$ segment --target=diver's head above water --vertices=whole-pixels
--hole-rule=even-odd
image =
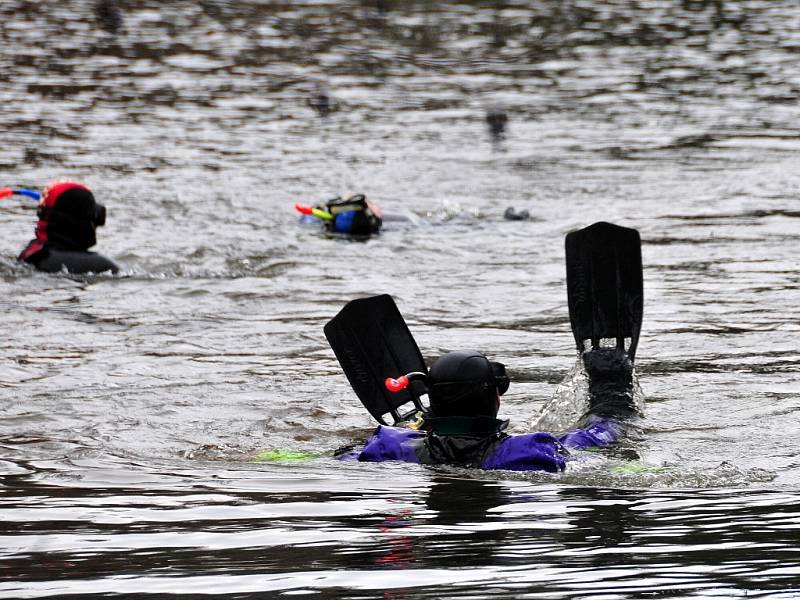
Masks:
[[[489,361],[484,355],[476,351],[454,351],[442,355],[431,367],[427,383],[431,417],[465,416],[470,417],[496,417],[500,402],[499,397],[509,388],[509,381],[503,364]]]
[[[106,212],[105,207],[96,201],[91,191],[86,185],[73,181],[61,181],[48,186],[43,192],[37,214],[39,218],[36,228],[36,238],[66,250],[86,251],[97,243],[95,232],[96,228],[105,224]]]
[[[422,382],[429,398],[429,407],[426,412],[426,417],[437,419],[453,417],[480,417],[494,419],[497,414],[500,402],[499,397],[507,391],[510,382],[502,363],[489,361],[486,356],[476,351],[452,351],[441,356],[431,367],[428,373],[417,371],[406,374],[395,379],[390,377],[385,380],[385,387],[393,393],[407,388],[414,381]]]
[[[89,249],[97,243],[96,228],[106,223],[106,208],[96,201],[92,191],[84,184],[70,180],[53,183],[40,192],[27,189],[7,189],[7,192],[28,196],[39,200],[35,236],[21,252],[18,259],[33,266],[38,270],[53,273],[65,270],[71,274],[118,272],[119,268],[113,261]]]

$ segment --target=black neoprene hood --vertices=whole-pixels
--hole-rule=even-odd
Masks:
[[[44,224],[49,242],[63,249],[83,251],[96,244],[95,227],[105,223],[105,207],[97,203],[92,193],[88,189],[73,188],[60,193],[55,199],[51,206],[39,209],[40,224]]]
[[[431,411],[434,417],[461,416],[496,416],[498,407],[498,385],[504,393],[506,386],[496,380],[495,375],[498,367],[504,371],[500,363],[491,363],[482,353],[475,351],[454,351],[442,355],[431,367],[429,374],[429,395]]]

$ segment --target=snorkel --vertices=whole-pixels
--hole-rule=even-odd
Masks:
[[[326,230],[332,233],[338,233],[358,237],[366,237],[379,233],[382,223],[381,212],[375,204],[367,200],[365,194],[356,194],[344,198],[340,196],[329,200],[320,206],[312,206],[301,203],[295,203],[295,209],[304,216],[320,220],[324,225]]]
[[[24,188],[14,188],[6,187],[4,188],[0,188],[0,198],[15,195],[20,195],[25,196],[37,201],[40,201],[42,197],[41,193],[35,190]]]
[[[476,351],[451,351],[439,357],[432,366],[428,374],[416,371],[395,378],[389,377],[384,382],[384,386],[391,392],[398,392],[406,388],[414,381],[423,381],[430,401],[430,415],[434,417],[496,417],[499,406],[499,397],[506,392],[509,386],[509,379],[502,363],[489,361],[484,355]]]
[[[482,439],[500,433],[509,423],[497,418],[501,395],[508,389],[509,381],[502,364],[490,361],[482,354],[476,351],[451,351],[439,357],[432,365],[429,373],[414,371],[395,378],[388,376],[383,385],[391,392],[398,392],[405,389],[414,382],[423,381],[430,403],[417,429],[423,428],[430,433],[440,436],[476,436]],[[438,445],[445,443],[440,441],[426,443]],[[447,455],[448,451],[438,448]]]
[[[428,375],[422,372],[409,372],[411,373],[394,378],[389,377],[385,379],[384,384],[387,390],[391,392],[398,392],[407,388],[412,381],[423,381],[427,383]]]
[[[331,221],[335,218],[331,213],[324,210],[300,203],[295,203],[295,209],[299,212],[304,215],[315,217],[324,221]]]

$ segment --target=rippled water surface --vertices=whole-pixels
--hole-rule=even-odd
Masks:
[[[110,211],[97,248],[123,265],[122,275],[79,278],[34,273],[14,260],[33,233],[34,207],[21,197],[0,199],[2,304],[0,366],[0,598],[112,596],[482,598],[800,597],[800,427],[800,315],[798,261],[800,210],[800,12],[795,2],[727,0],[472,2],[368,0],[356,2],[4,0],[0,6],[0,185],[36,187],[65,176],[86,181]],[[563,235],[599,219],[637,228],[644,239],[645,320],[636,363],[647,410],[642,433],[606,452],[586,454],[560,476],[335,462],[331,451],[365,437],[374,425],[351,391],[321,331],[324,324],[352,297],[392,293],[429,361],[447,350],[474,346],[506,364],[514,381],[501,409],[516,433],[531,430],[547,403],[575,394],[575,358],[565,299]],[[296,221],[294,202],[317,202],[348,191],[365,192],[390,216],[381,235],[364,243],[330,239]],[[485,118],[491,110],[508,115],[506,130],[493,135]],[[503,220],[508,206],[532,213],[528,221]],[[278,460],[266,451],[305,452],[304,460]]]

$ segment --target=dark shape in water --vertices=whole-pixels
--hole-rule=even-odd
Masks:
[[[633,362],[625,351],[614,347],[595,347],[583,354],[582,358],[589,380],[589,413],[598,416],[617,418],[628,418],[637,414],[636,408],[633,397]]]
[[[109,33],[115,34],[123,27],[123,16],[115,0],[98,0],[95,4],[95,12],[102,28]]]
[[[504,219],[509,220],[516,221],[527,220],[531,217],[528,211],[524,209],[517,213],[513,207],[508,207],[504,213]]]
[[[316,85],[307,103],[322,117],[329,115],[335,108],[335,103],[331,97],[329,91],[325,86]]]
[[[500,107],[492,107],[487,110],[486,117],[486,121],[489,127],[491,134],[495,137],[500,137],[504,135],[508,119],[506,111]]]
[[[381,14],[385,14],[389,12],[390,4],[389,0],[372,0],[366,3],[368,6],[372,6],[375,10]]]
[[[117,272],[119,267],[105,257],[88,250],[96,244],[96,228],[104,225],[106,218],[106,208],[97,202],[88,187],[76,181],[60,181],[49,186],[44,190],[37,214],[39,219],[36,226],[35,238],[29,243],[19,256],[19,260],[35,266],[39,271],[50,272],[58,272],[64,269],[72,273],[102,272],[106,271]]]
[[[717,136],[711,133],[705,133],[696,135],[682,136],[675,139],[672,143],[667,146],[667,148],[692,148],[690,147],[702,148],[719,140]]]

